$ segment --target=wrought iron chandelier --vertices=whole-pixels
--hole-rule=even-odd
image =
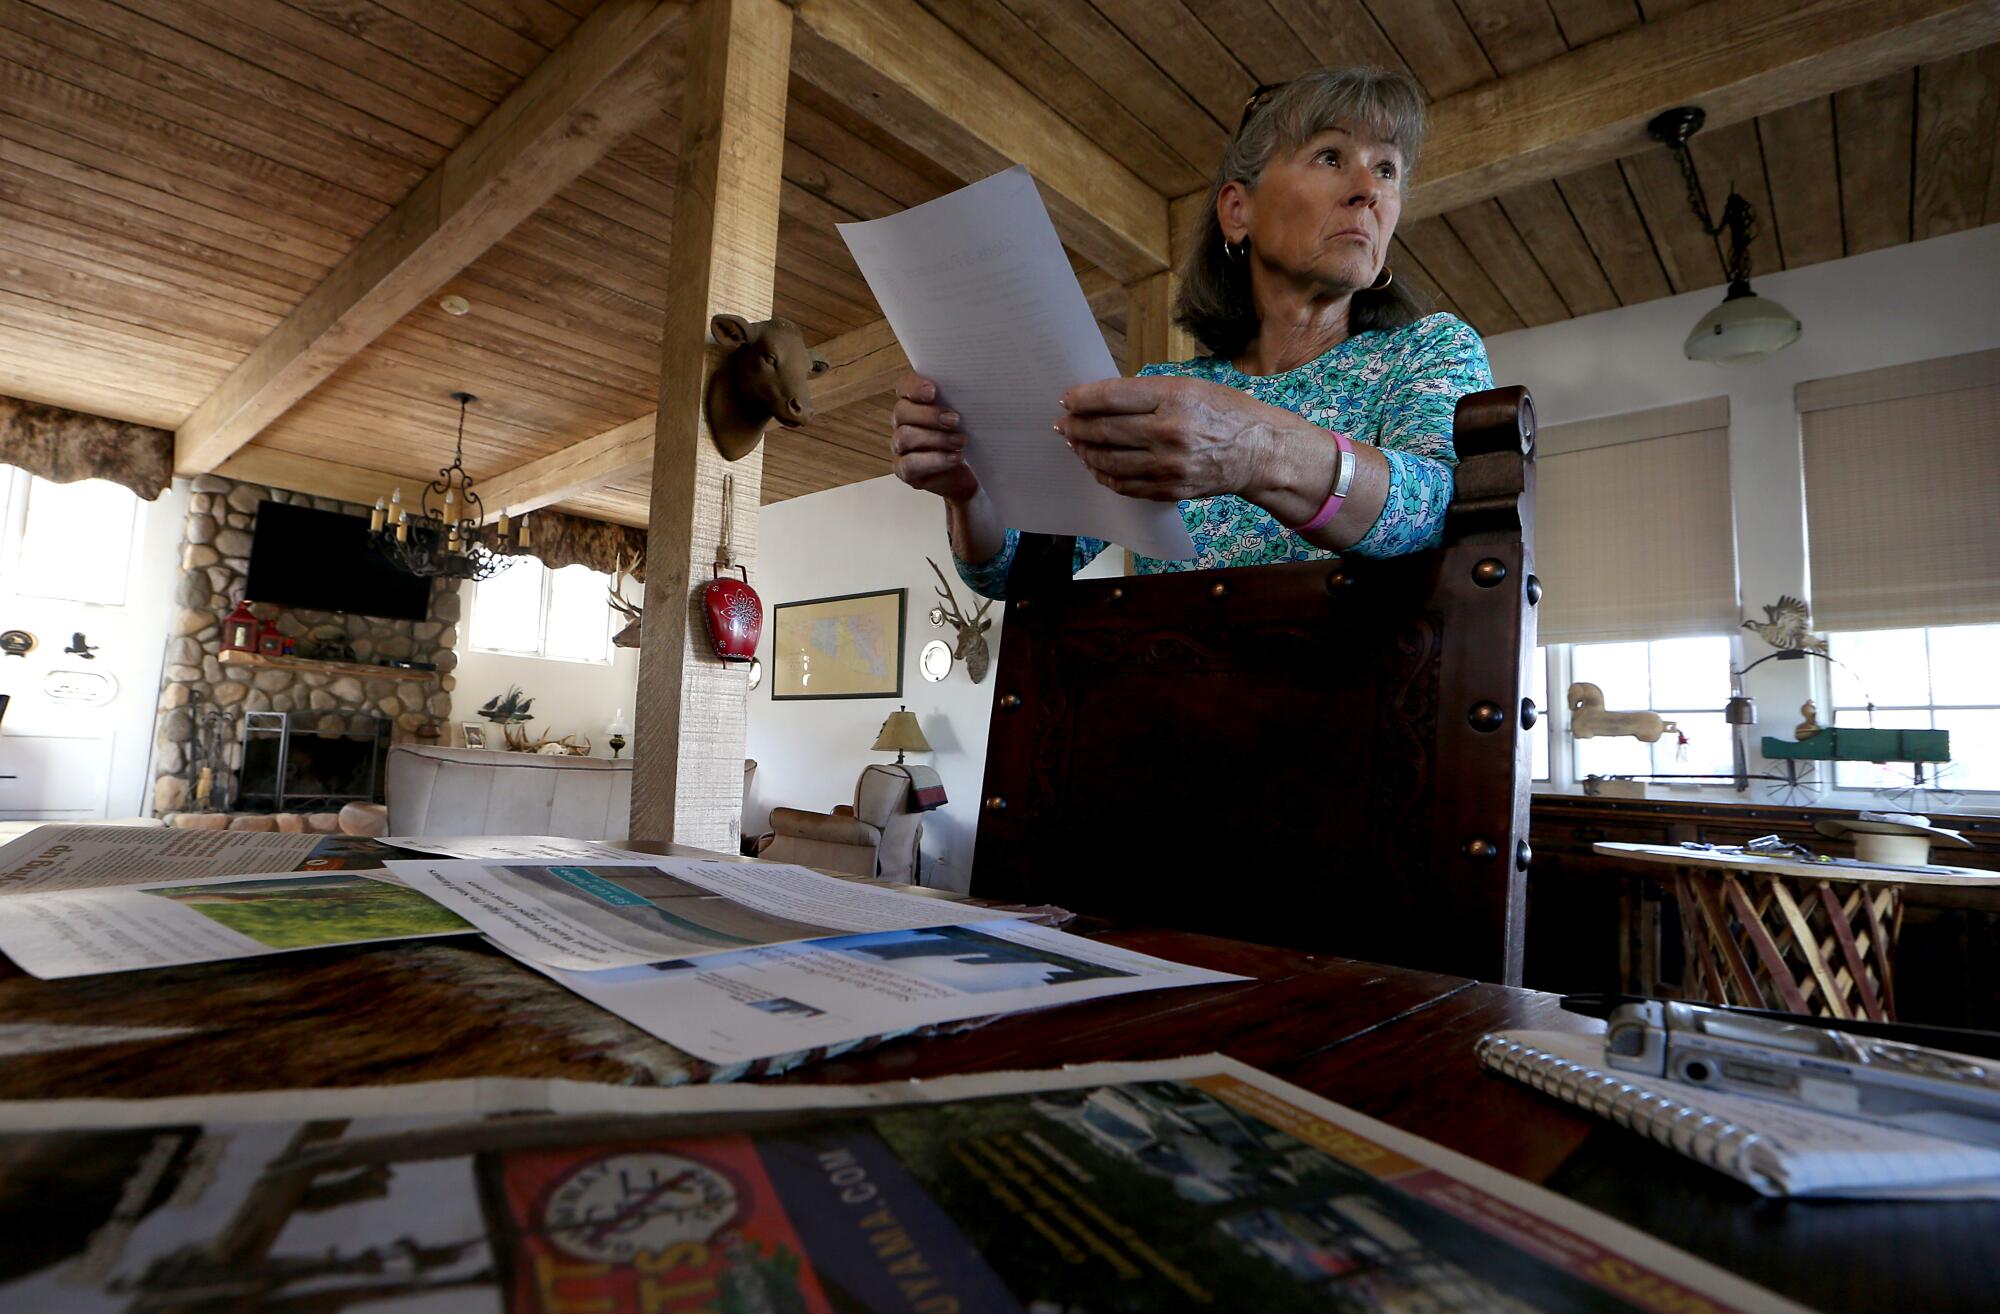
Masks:
[[[380,552],[401,571],[418,576],[481,581],[498,573],[532,547],[527,516],[514,521],[503,511],[495,525],[486,525],[483,504],[462,464],[466,408],[479,398],[462,390],[451,394],[460,406],[454,461],[422,488],[415,514],[402,502],[400,487],[386,503],[379,497],[371,518],[371,539]]]

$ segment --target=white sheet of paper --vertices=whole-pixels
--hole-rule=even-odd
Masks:
[[[423,853],[458,859],[482,861],[507,860],[543,861],[629,859],[647,857],[604,842],[538,835],[449,837],[415,836],[382,837],[383,843]]]
[[[503,949],[538,965],[580,971],[632,966],[856,932],[901,930],[993,920],[1010,914],[836,879],[793,865],[710,862],[679,857],[642,860],[608,859],[577,863],[396,860],[388,868],[407,885],[472,923]]]
[[[916,371],[936,381],[941,395],[962,418],[969,461],[1006,525],[1025,531],[1099,537],[1157,559],[1190,559],[1195,552],[1176,504],[1128,498],[1100,486],[1050,426],[1062,414],[1056,398],[1070,387],[1119,375],[1030,174],[1018,166],[934,200],[882,219],[837,225]]]
[[[1166,960],[1021,921],[993,921],[974,925],[868,934],[738,951],[691,961],[603,971],[575,972],[538,968],[579,995],[697,1057],[722,1065],[778,1057],[907,1031],[918,1027],[1155,989],[1239,981],[1247,978]]]

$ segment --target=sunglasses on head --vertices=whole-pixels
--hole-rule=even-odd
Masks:
[[[1247,99],[1236,131],[1239,136],[1257,111],[1278,92],[1288,85],[1288,82],[1259,84]]]

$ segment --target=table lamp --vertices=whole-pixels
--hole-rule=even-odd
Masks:
[[[896,764],[903,764],[905,751],[928,752],[932,750],[921,729],[916,716],[905,708],[899,708],[885,720],[872,751],[893,751],[897,753]]]
[[[616,760],[626,745],[626,735],[631,731],[621,708],[615,710],[613,718],[606,728],[613,759]]]

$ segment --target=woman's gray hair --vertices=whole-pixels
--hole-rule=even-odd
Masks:
[[[1227,257],[1215,203],[1223,187],[1232,180],[1254,190],[1273,155],[1281,149],[1296,149],[1329,127],[1340,126],[1366,132],[1397,147],[1403,159],[1398,181],[1405,189],[1415,169],[1426,130],[1425,102],[1417,85],[1404,74],[1365,68],[1315,70],[1289,82],[1258,105],[1225,151],[1208,194],[1208,201],[1182,269],[1173,318],[1213,355],[1232,359],[1256,337],[1260,323],[1252,295],[1247,261]],[[1384,289],[1355,291],[1349,309],[1349,333],[1393,330],[1417,321],[1426,310],[1401,279]]]

